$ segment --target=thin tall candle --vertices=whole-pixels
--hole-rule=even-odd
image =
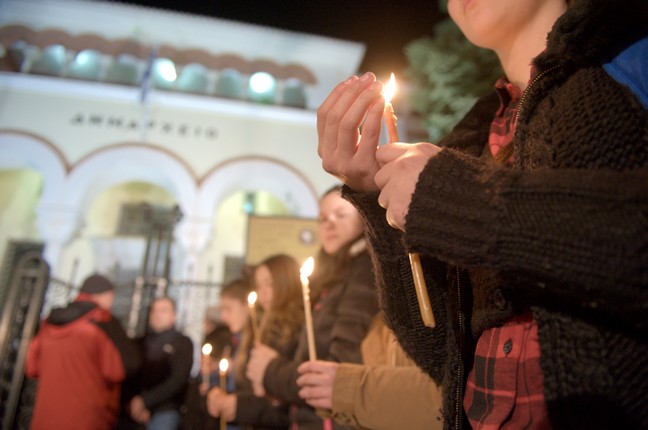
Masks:
[[[315,344],[311,306],[310,295],[309,278],[314,268],[314,259],[310,256],[300,269],[300,276],[302,287],[303,300],[305,317],[305,324],[308,344],[309,360],[313,361],[317,359]]]
[[[210,374],[209,370],[208,361],[210,357],[212,350],[212,344],[207,343],[202,346],[203,363],[202,370],[202,382],[209,385],[209,374]]]
[[[422,319],[425,326],[433,328],[436,326],[435,319],[431,305],[425,281],[419,254],[417,253],[408,253],[414,284],[416,294]],[[384,90],[385,106],[383,114],[389,138],[389,143],[400,141],[397,130],[396,123],[397,119],[391,102],[396,90],[396,83],[394,74],[392,73],[389,81]]]
[[[257,299],[257,293],[253,291],[248,294],[248,299],[247,297],[249,307],[252,329],[255,342],[260,340],[259,335],[259,331],[257,317],[255,304]]]
[[[227,358],[222,358],[219,363],[219,370],[220,388],[224,395],[228,394],[227,393],[226,378],[229,366],[229,362]],[[221,413],[220,418],[220,430],[226,430],[226,422],[225,417],[223,413]]]

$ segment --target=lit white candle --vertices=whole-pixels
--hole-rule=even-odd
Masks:
[[[305,318],[305,323],[307,336],[309,356],[309,360],[313,361],[317,359],[315,344],[313,325],[310,296],[309,277],[313,271],[314,267],[314,259],[310,256],[300,269],[300,276],[302,287],[303,298]]]
[[[247,300],[249,306],[252,329],[255,342],[260,340],[259,336],[259,332],[255,304],[257,300],[257,293],[253,291],[248,294]]]
[[[203,359],[202,374],[202,379],[203,383],[209,384],[209,369],[208,362],[210,355],[212,351],[212,345],[208,343],[205,343],[202,348]]]
[[[222,358],[219,363],[220,388],[222,390],[223,394],[227,394],[226,379],[229,366],[229,362],[227,358]],[[221,412],[220,419],[220,430],[226,430],[226,421],[224,416]]]
[[[436,324],[425,281],[419,255],[418,253],[408,253],[416,293],[419,304],[419,308],[424,325],[428,327],[434,328]],[[396,124],[397,119],[391,101],[396,91],[396,83],[394,74],[392,73],[389,81],[384,90],[383,95],[385,102],[385,106],[383,114],[389,138],[389,143],[397,142],[400,140],[398,134]]]
[[[384,117],[390,143],[396,142],[400,140],[398,134],[396,124],[397,117],[396,116],[391,101],[396,91],[396,86],[395,75],[392,73],[388,82],[383,91],[383,96],[385,100]]]

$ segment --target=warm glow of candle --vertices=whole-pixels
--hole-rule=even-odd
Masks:
[[[314,261],[313,257],[309,257],[304,263],[300,269],[300,276],[302,284],[308,284],[308,278],[312,273],[314,269]]]
[[[387,84],[384,88],[383,92],[383,96],[385,100],[385,103],[390,103],[394,96],[396,91],[396,82],[394,73],[391,73],[390,78]]]
[[[389,143],[400,141],[396,125],[397,119],[391,101],[396,91],[396,85],[395,76],[392,72],[388,83],[383,90],[383,96],[385,100],[385,104],[383,116],[385,120],[385,124],[387,129]]]
[[[227,393],[226,381],[226,377],[229,367],[229,360],[226,358],[222,358],[219,363],[220,388],[223,393]],[[220,416],[220,430],[226,430],[226,422],[225,418],[222,413]]]
[[[219,372],[222,374],[226,374],[228,370],[229,366],[229,360],[225,358],[222,358],[219,363]]]
[[[254,291],[253,291],[249,293],[247,299],[248,303],[250,306],[254,306],[256,302],[257,298],[257,293]]]
[[[212,345],[208,343],[207,343],[203,345],[202,350],[202,354],[206,356],[210,355],[212,351]]]
[[[202,347],[203,360],[202,365],[202,383],[209,385],[209,377],[210,371],[208,359],[212,351],[212,345],[206,342]]]
[[[300,269],[300,276],[302,287],[303,298],[305,318],[305,324],[307,332],[307,336],[309,356],[309,360],[313,361],[317,359],[316,352],[314,334],[312,315],[310,296],[309,277],[312,273],[314,268],[314,261],[313,257],[309,257]]]
[[[255,304],[257,300],[257,294],[254,290],[248,294],[247,300],[249,306],[252,329],[255,342],[260,340],[259,336],[259,332]]]

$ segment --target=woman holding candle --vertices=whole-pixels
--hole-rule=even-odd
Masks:
[[[316,353],[318,357],[326,360],[342,362],[361,362],[360,345],[378,309],[370,258],[365,248],[362,221],[357,210],[340,196],[340,187],[335,187],[325,193],[320,202],[319,235],[322,248],[315,259],[314,270],[309,282]],[[297,348],[292,360],[279,356],[276,351],[264,344],[258,344],[253,348],[247,371],[257,394],[266,393],[272,397],[293,404],[290,417],[292,423],[298,424],[300,430],[321,429],[323,424],[322,419],[298,396],[299,388],[296,383],[298,365],[309,359],[306,331],[302,330]]]
[[[294,354],[303,323],[304,316],[299,275],[299,267],[294,258],[284,254],[278,254],[267,258],[257,265],[254,271],[254,288],[257,295],[257,303],[263,312],[260,322],[260,341],[274,349],[282,357],[291,358]],[[253,396],[248,380],[245,389],[240,389],[235,393],[227,395],[217,390],[210,392],[208,400],[209,411],[214,416],[224,415],[229,421],[235,422],[239,425],[257,429],[268,428],[287,428],[288,422],[287,405],[265,398]]]
[[[328,410],[336,421],[354,428],[366,430],[389,430],[412,429],[441,430],[443,426],[440,410],[441,400],[441,389],[408,358],[397,342],[392,332],[385,326],[382,314],[378,314],[375,319],[369,332],[361,344],[363,364],[330,362],[318,360],[302,363],[299,367],[300,376],[296,382],[301,387],[300,394],[311,406]]]
[[[346,181],[345,196],[362,211],[377,260],[377,273],[387,320],[408,353],[426,372],[443,385],[446,428],[648,428],[648,385],[644,383],[648,366],[645,311],[648,300],[648,227],[647,223],[648,123],[645,68],[648,7],[646,1],[566,0],[449,0],[447,9],[470,41],[497,52],[507,77],[496,83],[497,93],[482,98],[453,131],[437,144],[390,144],[376,149],[383,111],[382,86],[371,74],[347,80],[334,90],[318,111],[319,152],[325,169]],[[406,252],[420,253],[437,327],[426,328],[418,314]],[[643,63],[644,76],[637,79]]]
[[[222,357],[230,355],[231,347],[231,332],[221,318],[221,308],[218,304],[208,307],[205,311],[203,324],[205,334],[202,341],[200,374],[196,377],[191,379],[185,402],[185,412],[183,422],[183,429],[187,430],[202,429],[210,429],[214,427],[214,421],[207,412],[205,405],[205,396],[211,386],[219,383],[218,365]]]

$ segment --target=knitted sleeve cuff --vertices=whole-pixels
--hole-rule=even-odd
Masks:
[[[452,149],[445,149],[429,161],[419,177],[406,220],[406,228],[405,239],[411,251],[427,253],[449,263],[476,264],[484,263],[493,245],[496,216],[495,201],[496,194],[493,189],[484,187],[484,180],[487,175],[491,181],[493,172],[486,164]]]
[[[394,243],[402,243],[403,233],[399,230],[393,228],[386,222],[386,212],[378,203],[379,192],[363,193],[356,192],[345,185],[342,190],[342,196],[349,201],[358,209],[365,221],[365,232],[375,252],[382,255],[389,255],[395,251],[393,247]]]

